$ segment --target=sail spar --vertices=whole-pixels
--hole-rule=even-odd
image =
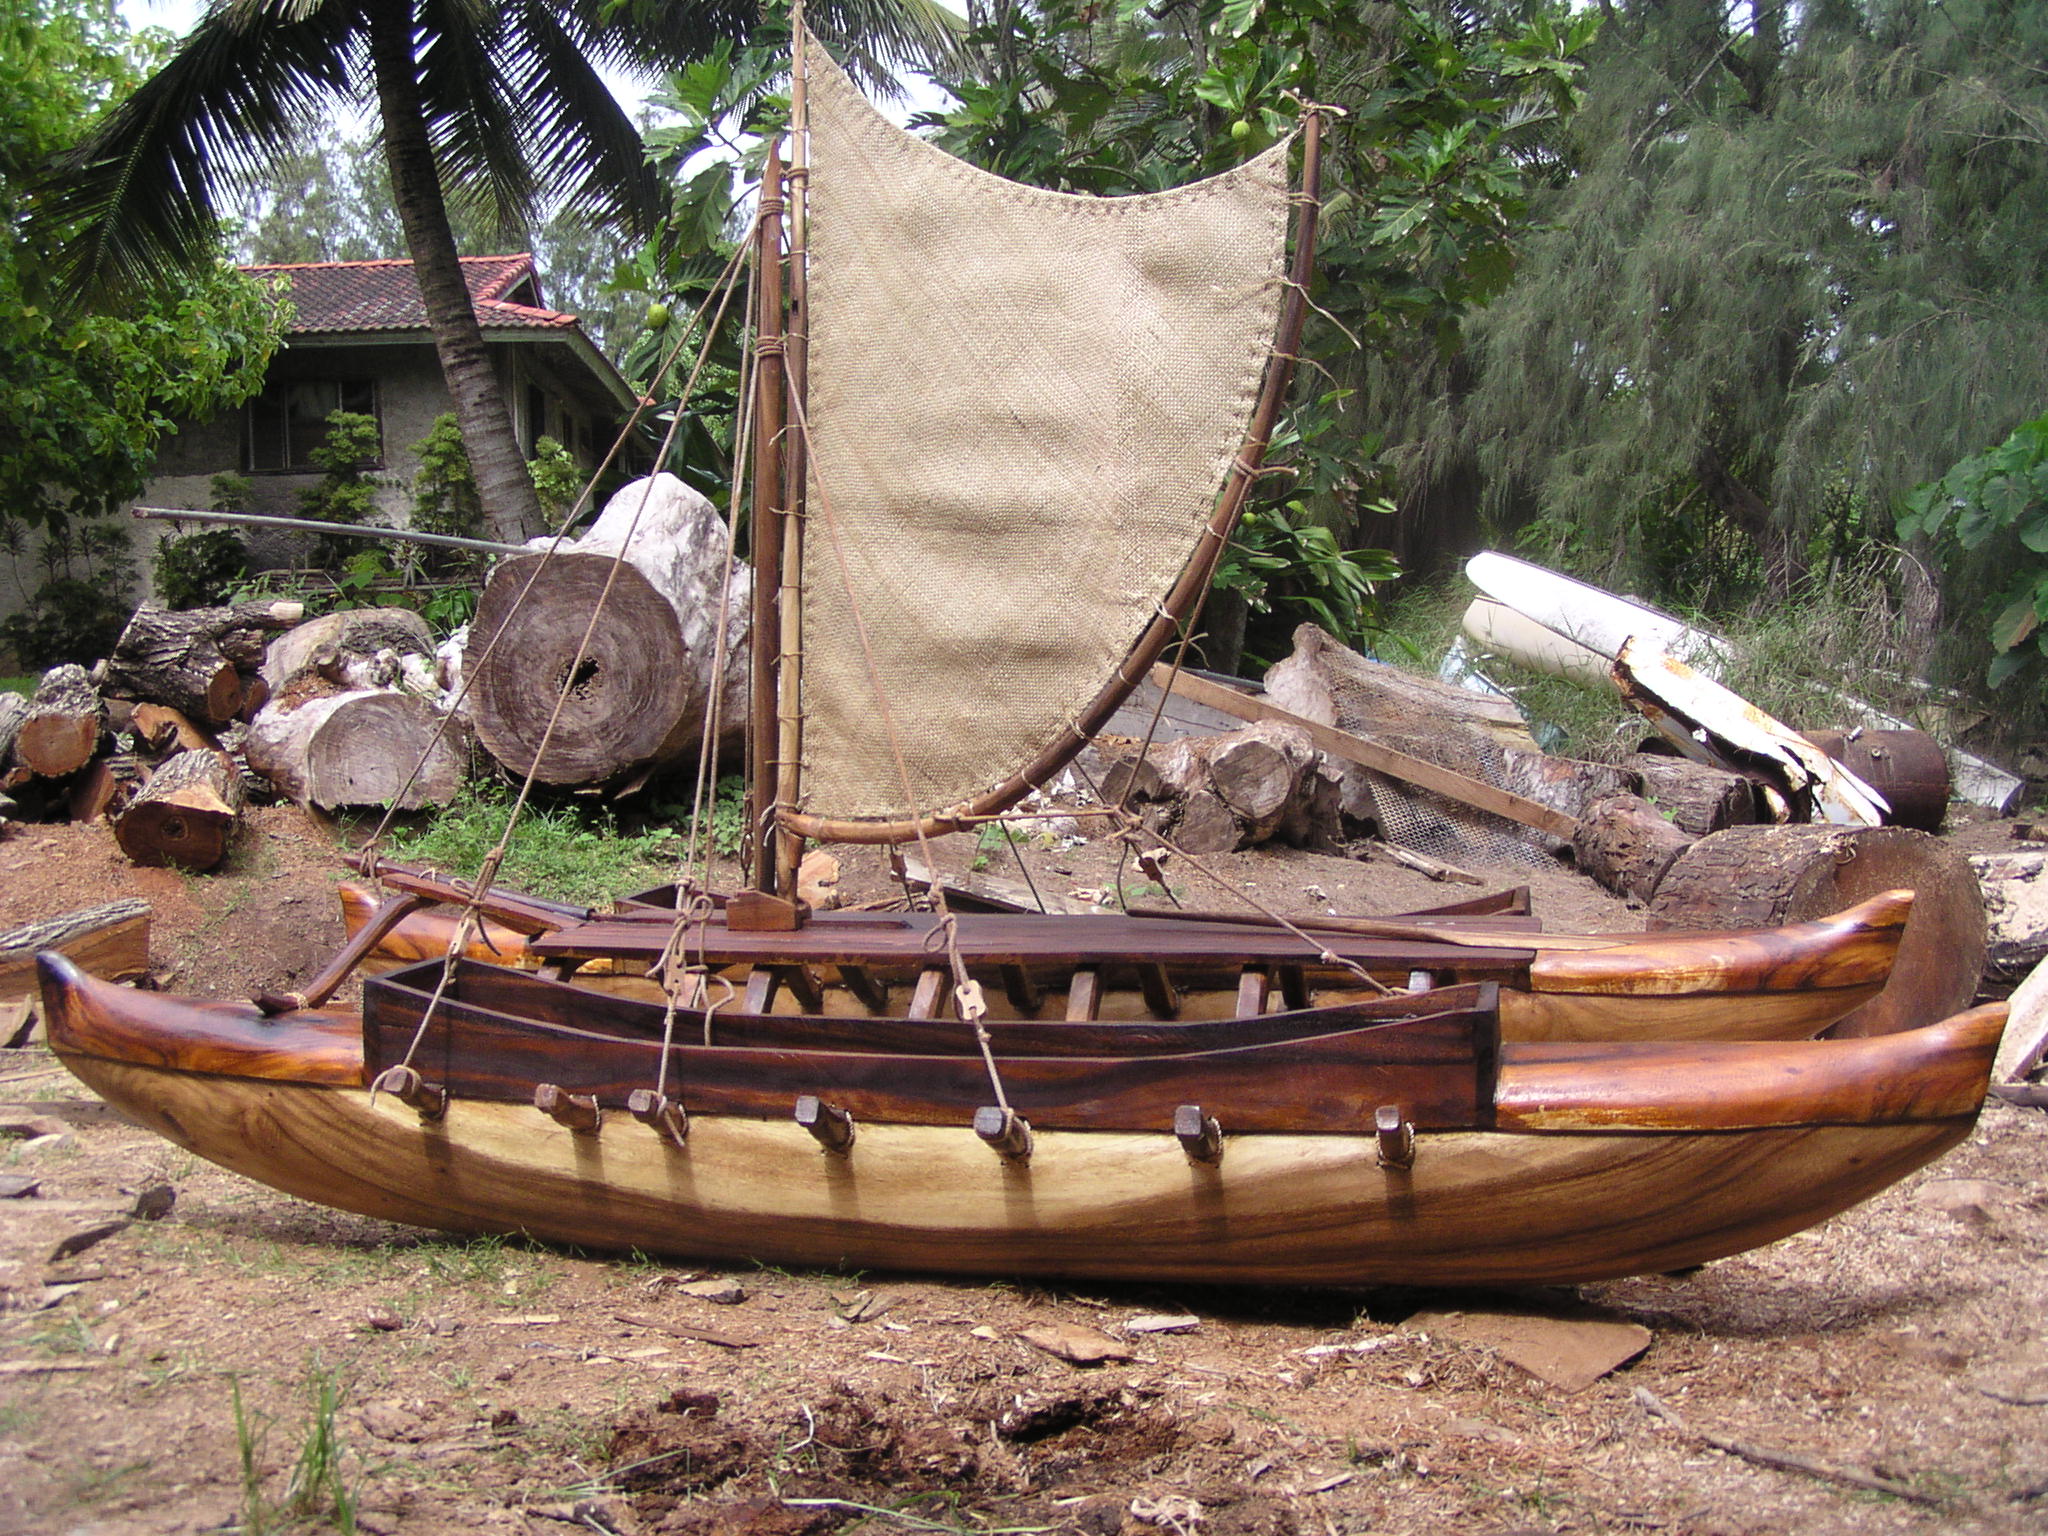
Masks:
[[[1128,654],[1191,559],[1257,404],[1283,297],[1289,193],[1285,143],[1222,175],[1168,192],[1106,199],[1024,187],[969,166],[886,121],[815,44],[806,51],[810,86],[808,502],[802,597],[803,821],[889,822],[928,817],[977,800],[1056,744]],[[900,769],[881,716],[885,702],[906,762]]]

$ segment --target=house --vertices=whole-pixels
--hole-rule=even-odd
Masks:
[[[209,508],[213,476],[231,470],[251,480],[254,513],[297,516],[300,494],[321,477],[309,456],[326,437],[326,417],[338,408],[367,415],[378,421],[383,455],[373,470],[383,522],[403,526],[410,506],[417,444],[452,406],[440,368],[412,263],[398,260],[246,266],[243,271],[287,282],[295,313],[262,392],[237,412],[183,428],[163,444],[143,505]],[[585,469],[594,469],[637,402],[631,387],[584,333],[576,316],[546,307],[532,256],[462,257],[462,268],[523,448],[530,455],[542,435],[562,443]]]

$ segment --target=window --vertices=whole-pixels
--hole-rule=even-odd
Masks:
[[[528,383],[526,390],[526,440],[523,447],[527,457],[532,458],[537,451],[538,439],[548,433],[548,395],[539,385]]]
[[[357,380],[273,380],[247,407],[247,464],[250,471],[316,471],[311,455],[327,437],[328,417],[337,410],[377,417],[376,389],[373,382]]]

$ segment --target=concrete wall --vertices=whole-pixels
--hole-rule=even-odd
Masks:
[[[301,340],[281,351],[270,372],[271,383],[324,379],[373,380],[383,440],[383,463],[369,475],[377,487],[378,520],[395,527],[408,524],[419,443],[452,407],[432,344],[324,345]],[[300,496],[319,482],[320,473],[248,470],[247,408],[177,430],[159,449],[155,473],[138,504],[205,509],[212,505],[212,476],[230,471],[244,475],[253,486],[252,513],[301,516]],[[545,433],[566,442],[587,470],[602,453],[617,423],[597,418],[584,385],[583,399],[551,354],[561,348],[505,345],[493,347],[501,385],[507,389],[522,445]],[[0,549],[0,619],[18,611],[44,578],[31,531],[28,548],[15,554]],[[157,542],[213,525],[123,519],[139,578],[135,599],[148,597],[148,575]],[[304,566],[313,536],[250,529],[244,534],[257,568]],[[538,386],[545,398],[540,425],[530,422],[529,382]]]

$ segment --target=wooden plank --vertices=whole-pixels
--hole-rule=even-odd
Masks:
[[[1262,700],[1184,672],[1175,677],[1164,666],[1154,666],[1152,678],[1164,687],[1169,681],[1176,692],[1247,721],[1272,720],[1301,728],[1319,748],[1336,756],[1482,810],[1567,840],[1573,836],[1577,820],[1538,802],[1485,783],[1423,759],[1294,714]]]

